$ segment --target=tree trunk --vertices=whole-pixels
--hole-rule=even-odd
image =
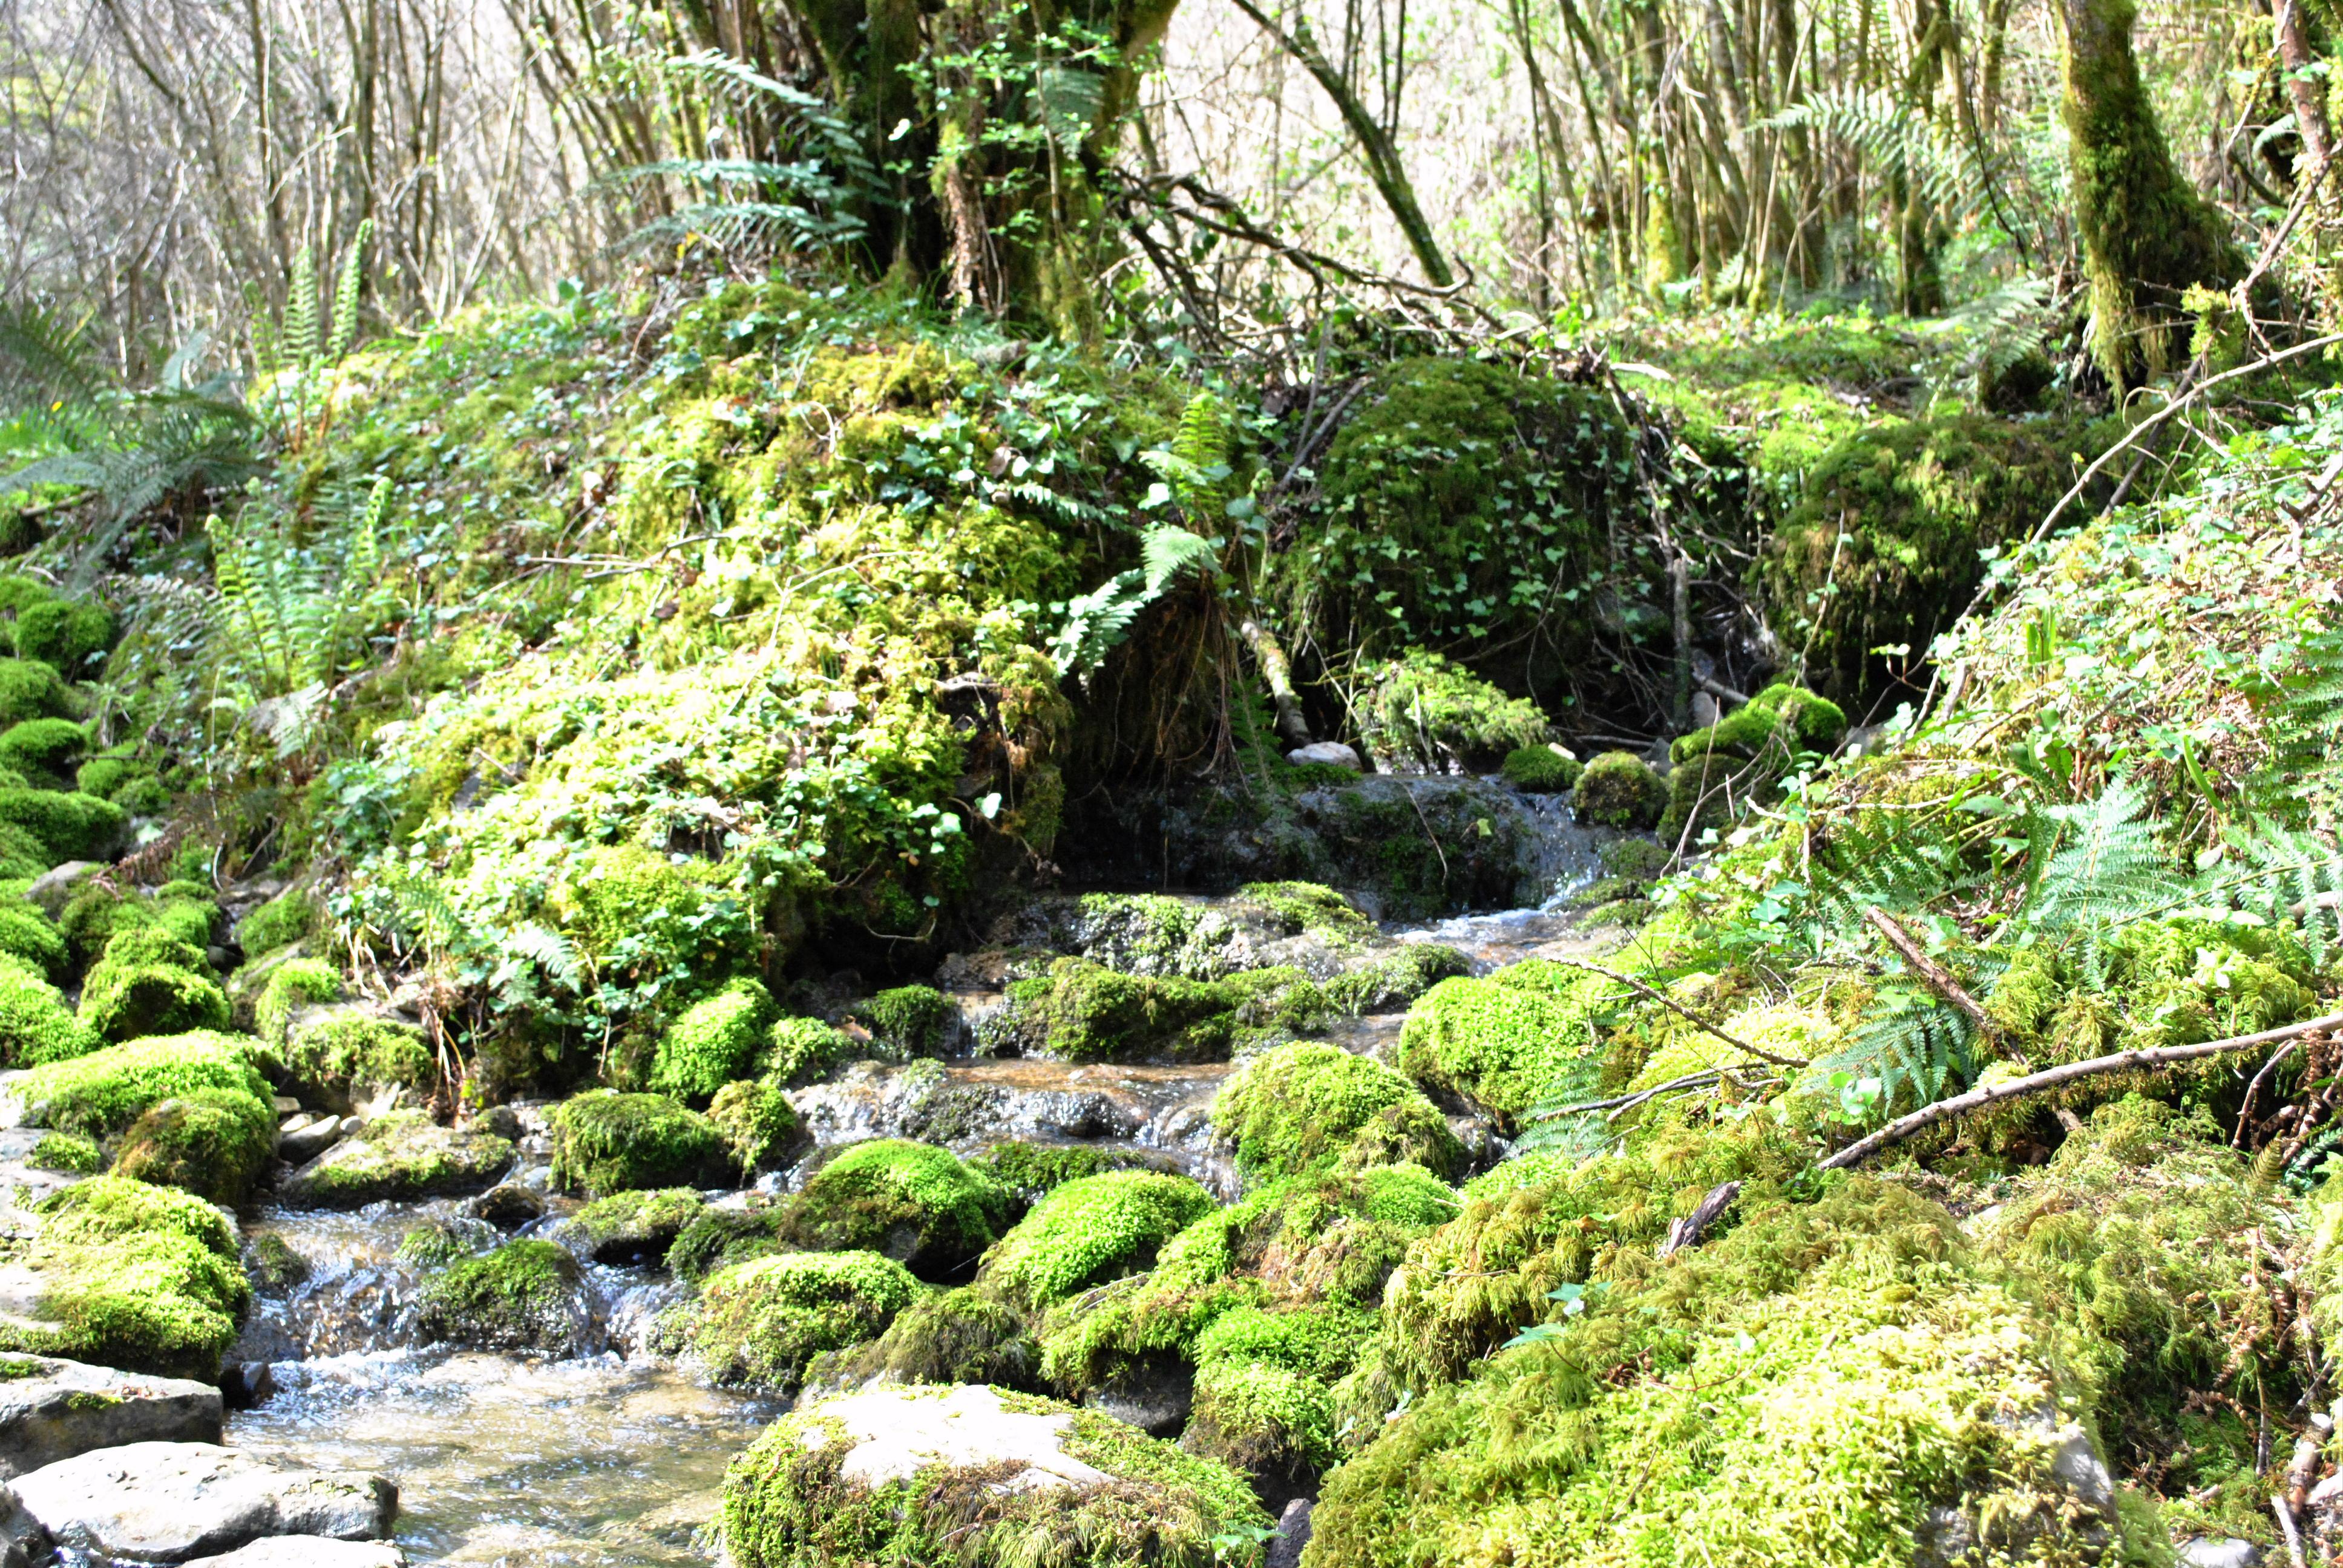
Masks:
[[[2177,170],[2142,82],[2130,39],[2136,14],[2132,0],[2060,0],[2057,8],[2063,35],[2064,116],[2068,130],[2071,180],[2093,297],[2092,347],[2102,369],[2120,387],[2135,385],[2175,365],[2182,355],[2188,318],[2181,297],[2190,286],[2227,284],[2241,275],[2245,262],[2218,215]]]

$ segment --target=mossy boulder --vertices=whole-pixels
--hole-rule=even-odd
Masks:
[[[512,1162],[513,1143],[488,1131],[438,1126],[423,1111],[407,1111],[378,1116],[286,1179],[280,1185],[280,1201],[289,1208],[357,1209],[384,1200],[407,1201],[475,1193],[488,1189]]]
[[[220,1033],[200,1032],[180,1036],[143,1039],[34,1068],[9,1085],[9,1091],[22,1107],[25,1124],[105,1138],[122,1132],[149,1109],[166,1100],[205,1091],[230,1091],[267,1103],[269,1088],[254,1064],[247,1039]]]
[[[1237,972],[1212,981],[1126,974],[1076,958],[1055,960],[1047,973],[1011,983],[1005,1007],[981,1027],[980,1039],[991,1050],[1073,1061],[1223,1059],[1245,1033],[1266,1034],[1313,1027],[1332,1011],[1322,991],[1300,969],[1283,966]]]
[[[13,628],[13,645],[19,658],[48,664],[68,678],[78,680],[94,678],[104,655],[113,648],[120,628],[111,608],[96,599],[49,597],[35,599],[17,608]]]
[[[1323,982],[1321,988],[1329,1004],[1340,1012],[1357,1015],[1388,1011],[1409,1005],[1441,980],[1472,972],[1472,960],[1456,949],[1438,943],[1410,941],[1398,944],[1366,962],[1342,971]]]
[[[1462,1150],[1441,1112],[1403,1076],[1381,1063],[1327,1043],[1304,1041],[1282,1047],[1251,1059],[1223,1085],[1213,1101],[1212,1120],[1221,1138],[1234,1145],[1238,1168],[1252,1179],[1278,1179],[1346,1163],[1357,1166],[1410,1161],[1446,1173],[1461,1161]]]
[[[0,963],[0,1067],[31,1067],[87,1054],[98,1049],[104,1041],[68,1009],[61,992],[28,970]]]
[[[254,908],[237,925],[236,935],[246,953],[256,956],[275,951],[309,936],[318,926],[322,912],[314,895],[306,888],[295,887]]]
[[[364,1104],[377,1103],[394,1091],[423,1091],[437,1081],[437,1063],[418,1026],[364,1006],[328,1006],[297,1014],[287,1024],[281,1060],[287,1090],[307,1103],[347,1114]]]
[[[1565,792],[1576,787],[1585,767],[1553,742],[1519,747],[1507,753],[1499,768],[1502,777],[1509,783],[1528,793],[1546,794]]]
[[[22,658],[0,658],[0,725],[11,726],[41,718],[72,718],[73,703],[69,689],[56,668],[44,662]]]
[[[1107,1172],[1070,1181],[1051,1191],[986,1256],[979,1282],[1030,1308],[1041,1309],[1093,1286],[1150,1268],[1162,1244],[1215,1205],[1209,1192],[1190,1178],[1161,1172],[1128,1171]]]
[[[786,1416],[734,1462],[726,1476],[719,1520],[728,1556],[741,1568],[808,1568],[832,1563],[914,1563],[925,1565],[1047,1563],[1080,1568],[1213,1568],[1252,1562],[1271,1523],[1242,1480],[1218,1463],[1185,1453],[1098,1412],[992,1388],[964,1385],[949,1389],[882,1387],[838,1395]]]
[[[768,990],[755,979],[739,978],[686,1009],[659,1037],[649,1085],[654,1091],[688,1101],[706,1102],[726,1083],[749,1076],[778,1010]]]
[[[1657,827],[1662,840],[1672,845],[1684,839],[1688,827],[1695,832],[1736,819],[1755,806],[1773,803],[1778,783],[1805,754],[1830,751],[1845,734],[1846,719],[1836,703],[1795,685],[1776,683],[1707,728],[1680,737],[1671,744],[1673,768],[1667,779],[1668,805]]]
[[[695,1283],[730,1265],[788,1250],[783,1235],[787,1208],[753,1194],[745,1206],[708,1206],[684,1228],[669,1249],[665,1261],[678,1279]]]
[[[232,1015],[226,991],[211,975],[204,950],[156,926],[137,926],[118,931],[106,941],[104,955],[85,977],[78,1008],[79,1017],[94,1030],[108,1040],[126,1040],[149,1036],[227,1029]]]
[[[38,842],[51,865],[75,859],[106,859],[121,846],[128,814],[116,803],[84,794],[21,788],[0,788],[0,822],[24,830]]]
[[[1552,729],[1543,711],[1532,701],[1516,699],[1436,653],[1411,648],[1396,658],[1363,668],[1352,716],[1380,772],[1483,772],[1505,759],[1544,742]]]
[[[1974,1261],[1952,1217],[1930,1201],[1893,1187],[1853,1181],[1813,1205],[1783,1205],[1647,1272],[1546,1304],[1555,1319],[1529,1342],[1498,1352],[1469,1382],[1420,1392],[1368,1446],[1331,1474],[1312,1517],[1312,1562],[1332,1568],[1483,1561],[1498,1543],[1514,1565],[1732,1563],[1828,1568],[1954,1561],[2100,1562],[2168,1550],[2148,1511],[2120,1495],[2088,1437],[2088,1400],[2029,1307]],[[1569,1463],[1523,1462],[1521,1456],[1567,1451]]]
[[[1574,793],[1573,809],[1579,821],[1631,831],[1647,831],[1655,826],[1668,803],[1667,783],[1643,759],[1624,750],[1599,754],[1584,767]]]
[[[792,1016],[775,1020],[766,1033],[759,1062],[760,1079],[780,1087],[800,1086],[828,1076],[836,1067],[862,1054],[860,1043],[840,1030],[817,1018]]]
[[[254,1028],[258,1036],[274,1046],[284,1046],[294,1018],[306,1010],[338,1002],[346,993],[340,970],[320,959],[296,956],[274,966],[253,1003]]]
[[[723,1181],[729,1163],[724,1140],[713,1122],[673,1098],[652,1094],[624,1094],[603,1091],[578,1095],[557,1108],[550,1115],[554,1141],[552,1173],[556,1187],[597,1197],[628,1190],[711,1185]]]
[[[20,959],[54,980],[65,978],[69,965],[69,949],[64,933],[32,905],[0,901],[0,953]]]
[[[880,1053],[894,1058],[930,1057],[943,1055],[953,1023],[953,1004],[938,990],[926,985],[909,985],[882,990],[852,1007],[850,1017],[866,1030]]]
[[[159,1101],[144,1111],[124,1133],[112,1168],[117,1175],[182,1189],[229,1208],[242,1203],[267,1166],[275,1148],[277,1121],[271,1102],[239,1090],[199,1089]]]
[[[1186,1452],[1221,1462],[1247,1478],[1265,1503],[1277,1508],[1292,1498],[1314,1493],[1320,1474],[1339,1461],[1338,1414],[1334,1392],[1328,1382],[1279,1364],[1216,1357],[1199,1369],[1195,1381],[1192,1410],[1180,1443]]]
[[[816,1251],[870,1251],[893,1259],[925,1279],[941,1281],[965,1272],[994,1241],[1007,1203],[1003,1192],[947,1149],[900,1140],[879,1140],[850,1146],[821,1167],[791,1201],[785,1234],[794,1244]]]
[[[967,1286],[921,1296],[900,1312],[882,1335],[860,1346],[823,1355],[809,1365],[808,1388],[853,1388],[879,1381],[899,1383],[984,1384],[1031,1391],[1037,1389],[1041,1351],[1023,1312],[987,1289]]]
[[[696,1189],[674,1188],[651,1191],[628,1191],[594,1201],[572,1218],[594,1261],[611,1264],[663,1262],[678,1237],[707,1209],[706,1200]]]
[[[216,1379],[222,1354],[233,1342],[251,1295],[230,1223],[215,1206],[189,1193],[119,1176],[104,1176],[64,1190],[39,1203],[32,1240],[20,1255],[27,1300],[0,1317],[0,1350],[54,1355],[156,1375]]]
[[[746,1178],[777,1168],[790,1151],[804,1141],[804,1127],[782,1088],[770,1079],[735,1081],[718,1091],[706,1114],[719,1134],[737,1172]]]
[[[527,1239],[508,1242],[487,1254],[455,1261],[425,1282],[418,1298],[420,1329],[436,1340],[478,1349],[572,1356],[590,1347],[597,1334],[579,1266],[568,1251],[550,1241]]]
[[[1516,1126],[1530,1109],[1600,1070],[1600,1024],[1629,997],[1624,989],[1597,974],[1546,960],[1533,960],[1483,976],[1443,980],[1411,1007],[1396,1055],[1401,1071],[1435,1092],[1451,1095],[1494,1117],[1505,1127]]]
[[[88,747],[89,736],[85,726],[62,718],[26,719],[0,731],[0,768],[12,769],[37,789],[65,791],[74,788],[81,754]]]
[[[997,1186],[1016,1215],[1021,1216],[1048,1193],[1070,1181],[1110,1171],[1151,1167],[1148,1151],[1094,1143],[1062,1144],[1010,1141],[990,1146],[970,1160],[970,1167]]]
[[[789,1394],[800,1384],[808,1362],[821,1353],[878,1337],[900,1312],[921,1297],[928,1290],[900,1263],[872,1252],[779,1252],[728,1266],[705,1278],[697,1299],[671,1310],[659,1322],[659,1342],[671,1353],[688,1354],[717,1382]]]

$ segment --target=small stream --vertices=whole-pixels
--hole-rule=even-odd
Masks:
[[[252,1318],[230,1361],[268,1363],[272,1393],[228,1420],[228,1443],[287,1464],[383,1472],[401,1487],[397,1539],[415,1563],[663,1567],[709,1562],[700,1533],[714,1515],[725,1467],[787,1404],[704,1387],[642,1346],[651,1320],[680,1293],[661,1271],[585,1264],[595,1308],[591,1354],[554,1362],[423,1344],[415,1301],[423,1273],[397,1258],[400,1240],[433,1221],[478,1229],[483,1246],[496,1238],[485,1222],[464,1219],[461,1201],[377,1204],[355,1213],[263,1210],[246,1221],[247,1239],[273,1233],[307,1266],[297,1284],[258,1292]],[[899,1135],[952,1144],[967,1153],[1003,1139],[1105,1143],[1143,1150],[1232,1199],[1237,1181],[1212,1141],[1208,1110],[1230,1064],[1130,1065],[962,1058],[938,1063],[864,1062],[792,1097],[820,1145]],[[1534,956],[1581,953],[1596,945],[1552,904],[1387,930],[1390,939],[1454,946],[1483,973]],[[1594,877],[1593,838],[1551,809],[1542,864],[1558,900]],[[1403,1013],[1348,1020],[1325,1036],[1355,1051],[1385,1056],[1395,1048]],[[508,1181],[546,1191],[544,1141],[530,1138]],[[548,1196],[547,1215],[516,1232],[560,1238],[569,1201]],[[971,1020],[998,1004],[998,995],[960,993],[961,1012]]]

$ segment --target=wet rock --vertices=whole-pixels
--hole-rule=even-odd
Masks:
[[[513,1161],[513,1143],[491,1134],[439,1127],[422,1112],[402,1111],[376,1119],[301,1168],[280,1186],[281,1200],[287,1207],[353,1209],[387,1199],[407,1200],[474,1193],[489,1187]]]
[[[548,1241],[525,1240],[509,1242],[483,1256],[460,1260],[432,1278],[421,1292],[420,1327],[429,1337],[478,1349],[540,1352],[566,1358],[598,1349],[601,1336],[578,1264],[567,1250]]]
[[[1151,1362],[1088,1393],[1081,1402],[1086,1406],[1158,1438],[1178,1437],[1193,1407],[1195,1373],[1186,1363],[1168,1359]]]
[[[789,1093],[792,1106],[817,1143],[829,1144],[886,1137],[963,1146],[1012,1140],[1150,1141],[1145,1132],[1162,1111],[1194,1100],[1207,1103],[1227,1069],[1219,1063],[1174,1068],[1114,1064],[1079,1066],[1042,1060],[947,1064],[926,1060],[900,1065],[857,1062],[834,1081]]]
[[[543,1195],[524,1185],[507,1181],[469,1201],[465,1206],[466,1214],[486,1221],[506,1231],[517,1231],[546,1214],[548,1206]]]
[[[0,1356],[0,1477],[16,1476],[92,1450],[146,1441],[217,1442],[223,1431],[221,1391],[195,1381],[143,1376],[59,1358]]]
[[[266,1361],[248,1360],[231,1363],[223,1367],[219,1392],[228,1408],[240,1410],[256,1408],[267,1401],[277,1392],[272,1364]]]
[[[35,879],[23,896],[37,906],[53,920],[56,919],[85,880],[106,869],[101,863],[84,860],[68,860],[52,869]]]
[[[2180,1568],[2261,1568],[2265,1559],[2261,1549],[2253,1543],[2237,1539],[2191,1538],[2176,1543],[2175,1555]]]
[[[1311,1538],[1311,1516],[1313,1500],[1297,1497],[1287,1503],[1280,1517],[1276,1533],[1268,1544],[1264,1568],[1299,1568],[1303,1552]]]
[[[662,1262],[679,1235],[706,1209],[705,1200],[698,1191],[687,1188],[626,1191],[598,1200],[580,1211],[571,1221],[595,1262],[609,1265]]]
[[[193,1560],[186,1568],[406,1568],[407,1557],[397,1545],[377,1542],[348,1542],[314,1535],[289,1535],[263,1538],[231,1553]]]
[[[1342,767],[1355,772],[1362,770],[1363,764],[1357,752],[1349,745],[1333,741],[1322,741],[1292,749],[1286,754],[1286,761],[1296,766],[1315,765],[1330,765]]]
[[[369,1473],[284,1469],[212,1443],[144,1442],[89,1452],[41,1468],[15,1480],[14,1487],[25,1513],[63,1549],[107,1559],[177,1563],[235,1550],[265,1536],[317,1535],[348,1541],[384,1539],[396,1512],[397,1488],[387,1478]]]
[[[279,1128],[278,1152],[283,1159],[297,1164],[305,1164],[337,1141],[342,1135],[343,1119],[329,1113],[320,1116],[301,1115],[290,1119]]]

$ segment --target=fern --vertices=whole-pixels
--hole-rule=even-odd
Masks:
[[[2127,780],[2117,780],[2092,801],[2079,805],[2042,807],[2028,814],[2029,866],[2038,868],[2020,913],[2020,925],[2053,938],[2079,940],[2085,981],[2095,990],[2105,985],[2104,940],[2110,930],[2187,894],[2182,879],[2171,870],[2148,823],[2139,819],[2146,804],[2146,791]]]
[[[1150,528],[1141,538],[1142,568],[1121,573],[1066,605],[1069,618],[1051,642],[1053,657],[1060,676],[1090,674],[1124,638],[1139,614],[1190,573],[1205,574],[1213,569],[1212,543],[1184,529],[1166,525]]]
[[[221,611],[215,658],[252,702],[314,689],[320,694],[363,648],[364,639],[388,608],[380,540],[391,494],[387,479],[377,479],[360,506],[318,507],[319,537],[306,546],[297,539],[287,521],[271,517],[259,505],[248,506],[232,525],[215,516],[208,522]]]
[[[1897,984],[1882,987],[1872,1010],[1839,1050],[1814,1060],[1806,1070],[1837,1091],[1841,1113],[1850,1121],[1866,1122],[1889,1112],[1925,1105],[1940,1097],[1956,1080],[1966,1081],[1975,1073],[1974,1027],[1965,1015],[1917,987]]]
[[[363,266],[366,250],[373,235],[373,222],[371,218],[361,221],[340,269],[335,295],[331,337],[327,348],[327,359],[335,364],[346,357],[354,345],[358,323],[360,300],[365,278]]]

